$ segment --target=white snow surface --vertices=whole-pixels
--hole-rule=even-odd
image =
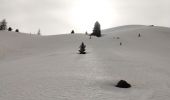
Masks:
[[[51,36],[40,36],[4,31],[0,31],[0,100],[169,100],[170,96],[170,29],[165,27],[137,25],[129,25],[120,27],[108,29],[102,31],[103,36],[100,38],[93,37],[89,40],[89,36],[82,34],[76,34],[72,35],[70,34]],[[126,89],[117,88],[115,85],[120,80],[127,80],[132,86],[132,88]],[[85,42],[87,54],[83,55],[78,54],[79,47],[81,42]],[[141,35],[140,39],[138,36],[139,32]],[[122,46],[119,46],[120,42],[122,42]],[[117,39],[118,36],[121,39]]]

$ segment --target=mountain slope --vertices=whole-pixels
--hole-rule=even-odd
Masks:
[[[104,35],[100,38],[93,37],[89,40],[89,36],[80,34],[68,35],[44,36],[39,36],[9,32],[0,31],[0,59],[1,57],[0,66],[0,99],[5,100],[81,100],[133,100],[137,99],[142,100],[166,100],[170,98],[170,79],[169,81],[170,71],[169,65],[170,57],[170,28],[134,25],[110,29],[102,31]],[[131,89],[120,89],[113,86],[121,79],[126,80],[133,85]],[[82,41],[87,45],[87,55],[82,55],[78,54],[79,45],[80,45]],[[137,37],[140,32],[141,37]],[[120,42],[122,42],[122,46],[119,46]],[[121,39],[117,39],[118,36]]]

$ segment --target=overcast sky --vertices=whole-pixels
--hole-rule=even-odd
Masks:
[[[46,35],[61,34],[68,33],[73,29],[77,32],[84,32],[86,31],[91,32],[93,27],[93,23],[98,20],[100,22],[102,29],[113,27],[121,25],[134,24],[142,24],[149,25],[151,24],[170,27],[170,0],[104,0],[99,4],[98,9],[102,12],[96,18],[95,13],[93,9],[99,3],[94,3],[101,0],[0,0],[0,18],[1,20],[5,18],[8,22],[8,26],[15,28],[19,28],[20,31],[28,33],[37,33],[38,29],[41,29],[42,34]],[[92,3],[93,7],[92,7],[87,3]],[[103,10],[107,10],[107,14],[106,11]],[[82,14],[85,13],[85,15]]]

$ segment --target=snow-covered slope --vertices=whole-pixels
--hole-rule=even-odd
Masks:
[[[99,38],[93,37],[90,40],[88,35],[77,34],[71,35],[72,34],[51,36],[40,36],[18,33],[12,32],[0,31],[0,100],[137,100],[168,100],[170,97],[170,79],[169,81],[170,73],[170,29],[163,27],[155,27],[140,25],[129,25],[131,26],[126,26],[108,29],[102,31],[103,37]],[[120,89],[113,86],[121,79],[127,80],[128,82],[132,84],[132,88],[128,89]],[[87,55],[82,55],[78,54],[79,45],[80,45],[82,41],[86,44],[87,48],[86,47]],[[140,32],[141,37],[137,37]],[[122,46],[120,46],[120,42],[122,42]],[[117,39],[118,36],[121,39]]]

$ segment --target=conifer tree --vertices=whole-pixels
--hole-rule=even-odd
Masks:
[[[0,25],[0,30],[7,30],[7,23],[5,19],[3,19]]]
[[[16,29],[15,32],[19,32],[19,29]]]
[[[87,45],[84,45],[83,41],[82,43],[79,48],[80,48],[79,53],[82,54],[86,54],[85,50],[86,46]]]
[[[74,34],[75,33],[73,29],[71,32],[71,34]]]
[[[100,25],[98,21],[96,21],[96,22],[93,29],[93,33],[91,35],[99,37],[101,37],[101,32]]]
[[[13,30],[10,26],[8,29],[8,31],[12,31]]]

